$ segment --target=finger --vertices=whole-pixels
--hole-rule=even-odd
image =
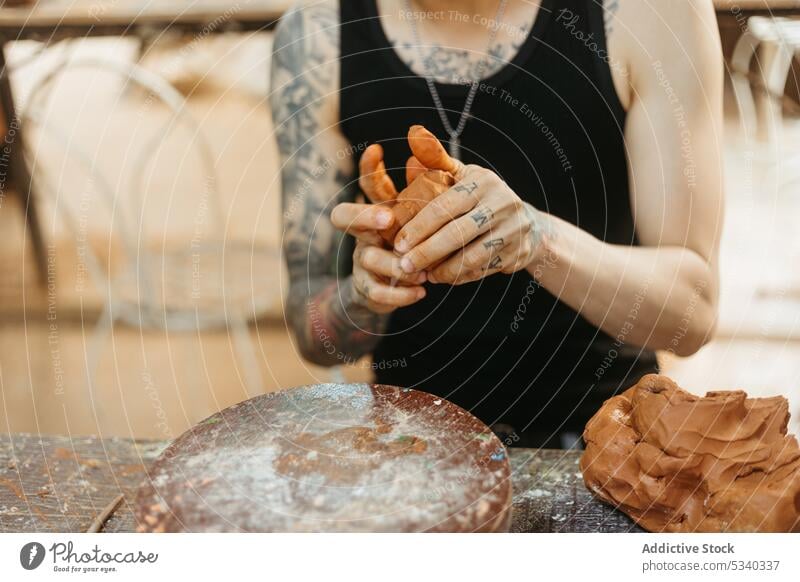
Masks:
[[[461,162],[449,156],[441,142],[429,131],[424,127],[420,125],[414,125],[410,127],[408,134],[408,141],[412,152],[419,162],[428,169],[439,169],[450,173],[459,180],[463,173],[465,167]]]
[[[491,229],[494,221],[494,212],[486,206],[477,206],[463,216],[448,223],[433,235],[407,252],[401,260],[401,266],[405,272],[415,272],[426,268],[435,262],[461,249],[481,234]]]
[[[389,202],[396,199],[398,193],[391,179],[386,171],[385,165],[383,159],[383,148],[378,144],[371,144],[364,152],[361,157],[359,164],[359,173],[360,171],[359,183],[360,187],[371,201],[375,203]]]
[[[362,241],[371,245],[383,247],[386,241],[384,239],[381,235],[382,231],[378,232],[374,229],[367,229],[363,230],[359,229],[352,229],[348,234],[355,237],[357,241]],[[359,204],[368,204],[366,197],[362,192],[356,193],[355,202]],[[392,228],[399,228],[396,223],[396,219],[392,219]],[[384,207],[388,206],[387,203]]]
[[[493,270],[482,270],[462,271],[457,277],[452,280],[446,281],[437,279],[434,283],[438,284],[461,285],[480,280],[486,277],[501,272],[495,268]]]
[[[356,251],[356,259],[362,267],[366,270],[390,280],[390,285],[394,285],[399,282],[412,285],[419,285],[425,282],[427,279],[425,272],[412,274],[405,273],[400,267],[400,258],[391,251],[375,246],[362,245]]]
[[[505,258],[501,253],[508,245],[508,238],[499,236],[495,233],[487,233],[470,244],[434,268],[429,269],[431,282],[446,283],[453,283],[465,277],[469,278],[469,273],[502,270],[505,266]]]
[[[369,301],[381,305],[399,307],[410,305],[425,297],[425,287],[417,286],[400,286],[394,287],[381,282],[378,278],[367,271],[362,271],[360,275],[354,278],[353,281],[356,292]]]
[[[348,233],[359,241],[374,246],[382,247],[385,243],[385,241],[381,235],[373,230],[355,230]]]
[[[331,221],[335,228],[350,233],[361,230],[381,230],[392,225],[394,221],[394,215],[388,207],[382,205],[362,204],[345,202],[337,205],[333,208],[331,215]]]
[[[407,186],[411,184],[417,177],[423,173],[428,170],[415,156],[411,156],[407,161],[406,166],[406,182]]]
[[[451,188],[427,204],[410,220],[401,228],[396,237],[394,242],[396,250],[401,253],[407,252],[438,231],[449,222],[462,216],[474,208],[478,202],[477,198]]]

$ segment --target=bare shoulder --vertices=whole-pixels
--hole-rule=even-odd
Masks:
[[[618,51],[629,65],[632,84],[637,85],[652,77],[653,71],[661,66],[675,75],[682,73],[702,82],[704,75],[722,71],[722,57],[713,0],[673,0],[665,1],[635,0],[605,0],[607,6],[614,5],[614,10],[611,37]]]
[[[654,2],[650,0],[603,0],[607,23],[612,26],[613,30],[645,40],[648,33],[653,33],[659,36],[667,35],[677,37],[692,36],[700,30],[717,26],[713,0],[669,0],[669,2]]]

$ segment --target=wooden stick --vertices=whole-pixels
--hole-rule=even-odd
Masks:
[[[99,533],[103,528],[106,522],[124,499],[124,495],[120,494],[111,501],[97,516],[89,527],[86,533]]]

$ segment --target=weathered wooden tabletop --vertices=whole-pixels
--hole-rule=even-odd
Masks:
[[[125,500],[105,525],[105,532],[126,532],[134,530],[133,505],[136,490],[145,479],[145,467],[152,462],[167,444],[160,441],[135,441],[128,439],[0,434],[0,532],[85,532],[97,514],[121,492]],[[641,531],[625,515],[594,499],[583,485],[578,464],[580,453],[573,451],[522,449],[510,449],[514,495],[512,532],[618,532]]]

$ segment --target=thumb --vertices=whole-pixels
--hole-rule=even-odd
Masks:
[[[460,161],[456,160],[449,155],[439,140],[431,132],[421,125],[414,125],[409,128],[408,137],[409,145],[414,156],[424,167],[431,169],[436,169],[445,171],[454,176],[457,180],[462,178],[464,171],[464,166]]]

